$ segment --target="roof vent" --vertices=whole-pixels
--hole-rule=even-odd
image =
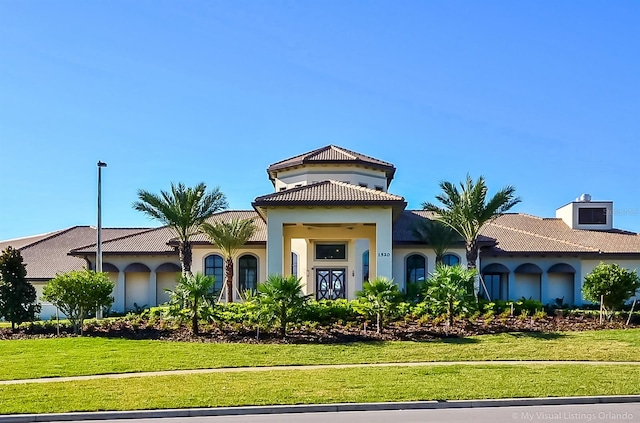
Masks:
[[[581,202],[591,202],[591,195],[589,194],[581,194],[576,200],[576,201]]]

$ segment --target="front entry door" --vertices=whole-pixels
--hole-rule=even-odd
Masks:
[[[316,269],[316,296],[318,300],[323,299],[332,299],[346,298],[346,291],[345,282],[346,268],[332,268],[330,269]]]

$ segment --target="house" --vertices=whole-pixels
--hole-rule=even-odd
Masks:
[[[258,229],[236,257],[233,284],[237,292],[254,287],[272,273],[293,274],[301,279],[306,291],[319,299],[354,298],[365,280],[378,276],[392,277],[402,290],[409,283],[423,280],[434,270],[435,256],[433,249],[416,238],[413,228],[420,222],[434,217],[423,210],[407,210],[404,198],[388,191],[396,170],[393,164],[333,145],[329,145],[270,165],[266,171],[274,187],[273,192],[256,197],[250,210],[222,211],[211,220],[253,219]],[[503,214],[485,227],[479,240],[480,250],[481,291],[492,299],[532,298],[547,303],[583,304],[581,289],[583,279],[601,260],[634,269],[640,266],[640,235],[613,228],[613,203],[593,201],[586,195],[558,209],[554,218],[542,218],[521,213]],[[102,232],[103,269],[115,283],[113,310],[119,311],[160,304],[168,299],[165,289],[173,288],[180,270],[175,235],[166,227],[154,228],[108,228]],[[57,273],[94,266],[96,253],[96,229],[88,226],[77,226],[48,234],[0,243],[0,248],[12,245],[21,251],[27,265],[28,277],[41,293],[44,284]],[[224,279],[223,260],[219,250],[200,234],[193,238],[193,271],[215,276],[218,289]],[[447,264],[466,264],[464,244],[453,244],[444,259]],[[55,312],[50,305],[43,304],[42,316],[46,317]]]

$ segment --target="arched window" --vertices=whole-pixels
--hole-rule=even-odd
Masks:
[[[297,278],[298,276],[298,257],[297,253],[293,252],[292,251],[291,262],[291,274],[295,277]]]
[[[426,260],[424,256],[416,254],[414,254],[407,257],[406,262],[406,282],[409,283],[421,282],[425,280],[426,274]]]
[[[222,257],[216,254],[212,254],[205,258],[205,272],[204,272],[206,276],[215,276],[215,283],[214,287],[215,291],[220,291],[222,288],[224,280],[224,261]]]
[[[368,250],[363,253],[362,260],[363,283],[364,282],[369,280],[369,250]]]
[[[460,263],[460,259],[457,255],[451,254],[445,254],[443,257],[442,263],[445,265],[450,266],[454,266],[459,264]]]
[[[257,258],[251,255],[244,255],[239,258],[239,288],[241,292],[248,289],[254,290],[257,289],[257,281],[258,267]]]

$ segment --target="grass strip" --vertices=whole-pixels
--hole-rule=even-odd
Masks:
[[[520,360],[581,360],[604,361],[639,361],[640,329],[558,333],[552,334],[526,333],[503,334],[421,342],[381,342],[321,345],[317,344],[223,344],[99,338],[61,338],[0,341],[0,380],[166,370],[254,366],[332,364],[443,361]]]
[[[101,379],[77,382],[0,386],[0,413],[5,414],[113,410],[122,410],[290,404],[467,399],[611,395],[640,394],[640,368],[633,366],[582,366],[537,364],[533,365],[399,367],[313,370],[293,370],[271,371],[258,374],[249,372],[197,375],[143,377],[124,380],[109,380]]]

